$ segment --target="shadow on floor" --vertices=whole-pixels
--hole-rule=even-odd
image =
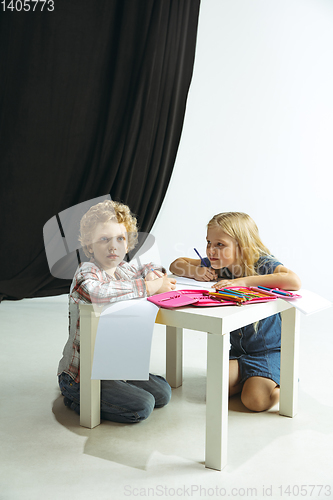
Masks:
[[[84,448],[86,454],[140,470],[148,470],[150,457],[155,453],[167,456],[185,471],[191,471],[190,462],[193,466],[204,465],[205,453],[205,427],[206,423],[203,386],[196,394],[193,390],[197,385],[194,377],[192,381],[173,391],[171,402],[166,407],[154,410],[152,414],[147,420],[134,424],[122,424],[105,421],[94,429],[88,429],[80,426],[78,415],[64,406],[62,395],[55,399],[52,410],[58,422],[72,432],[87,438]],[[279,415],[277,406],[266,412],[256,413],[245,408],[237,394],[229,400],[228,467],[236,469],[265,449],[269,450],[270,443],[295,433],[314,431],[322,434],[324,429],[331,429],[330,423],[333,419],[333,408],[322,404],[300,389],[299,396],[299,411],[295,418],[284,417]],[[240,448],[232,445],[243,441],[244,445]],[[183,464],[178,464],[179,458]]]
[[[187,425],[184,421],[184,413],[190,415],[192,411],[186,402],[179,402],[179,399],[175,393],[174,404],[170,403],[166,407],[154,410],[147,420],[133,424],[124,424],[101,420],[101,425],[91,429],[80,426],[78,415],[64,405],[62,395],[54,400],[52,410],[58,423],[77,435],[87,437],[84,447],[84,453],[99,458],[140,470],[147,470],[151,456],[155,453],[166,456],[175,456],[185,460],[181,467],[190,474],[192,469],[187,465],[189,460],[194,465],[204,461],[204,436],[205,426],[204,411],[201,420],[199,433],[197,429],[197,418]],[[198,446],[200,451],[199,456],[197,452]]]

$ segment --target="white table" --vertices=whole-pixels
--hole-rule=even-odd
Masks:
[[[201,308],[190,307],[174,310],[160,309],[155,322],[166,326],[166,377],[170,385],[175,388],[182,385],[182,336],[183,328],[199,331],[207,332],[207,380],[206,403],[206,450],[205,467],[220,470],[227,464],[228,415],[229,344],[230,332],[234,330],[274,314],[281,312],[282,320],[280,396],[279,411],[280,415],[292,417],[297,413],[298,385],[299,329],[299,313],[293,306],[292,301],[288,302],[278,298],[276,301],[242,306],[200,307]],[[91,380],[92,362],[99,315],[102,309],[95,308],[91,305],[80,305],[81,324],[80,333],[80,425],[90,428],[100,425],[100,380]]]

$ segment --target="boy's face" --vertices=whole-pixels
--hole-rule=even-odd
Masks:
[[[212,269],[219,269],[226,267],[232,272],[232,266],[237,263],[237,253],[236,255],[237,244],[236,240],[228,235],[219,227],[212,227],[208,228],[207,235],[207,250],[206,248],[207,257],[209,258]]]
[[[95,260],[100,266],[104,270],[110,275],[114,274],[116,268],[124,258],[127,252],[127,233],[124,225],[113,221],[110,221],[106,223],[98,223],[92,235],[92,243],[88,245],[88,249],[93,252]]]

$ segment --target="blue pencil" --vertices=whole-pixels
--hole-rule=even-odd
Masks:
[[[269,288],[263,286],[259,286],[258,284],[257,288],[264,289],[262,290],[273,291],[271,290],[273,289]]]
[[[194,250],[200,259],[203,266],[208,267],[209,267],[205,262],[204,260],[199,253],[195,247]]]
[[[222,293],[224,292],[229,294],[233,294],[237,296],[244,297],[244,293],[240,292],[239,291],[226,288],[222,289],[217,290],[219,291],[217,292]]]

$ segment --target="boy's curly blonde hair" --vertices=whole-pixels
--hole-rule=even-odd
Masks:
[[[106,223],[110,221],[114,221],[124,225],[127,231],[128,243],[128,251],[132,250],[137,243],[138,239],[137,219],[132,214],[128,206],[121,203],[109,200],[105,200],[105,201],[92,206],[82,218],[80,222],[80,231],[79,240],[82,246],[84,252],[87,257],[91,257],[92,255],[87,246],[92,243],[92,235],[98,223]]]

